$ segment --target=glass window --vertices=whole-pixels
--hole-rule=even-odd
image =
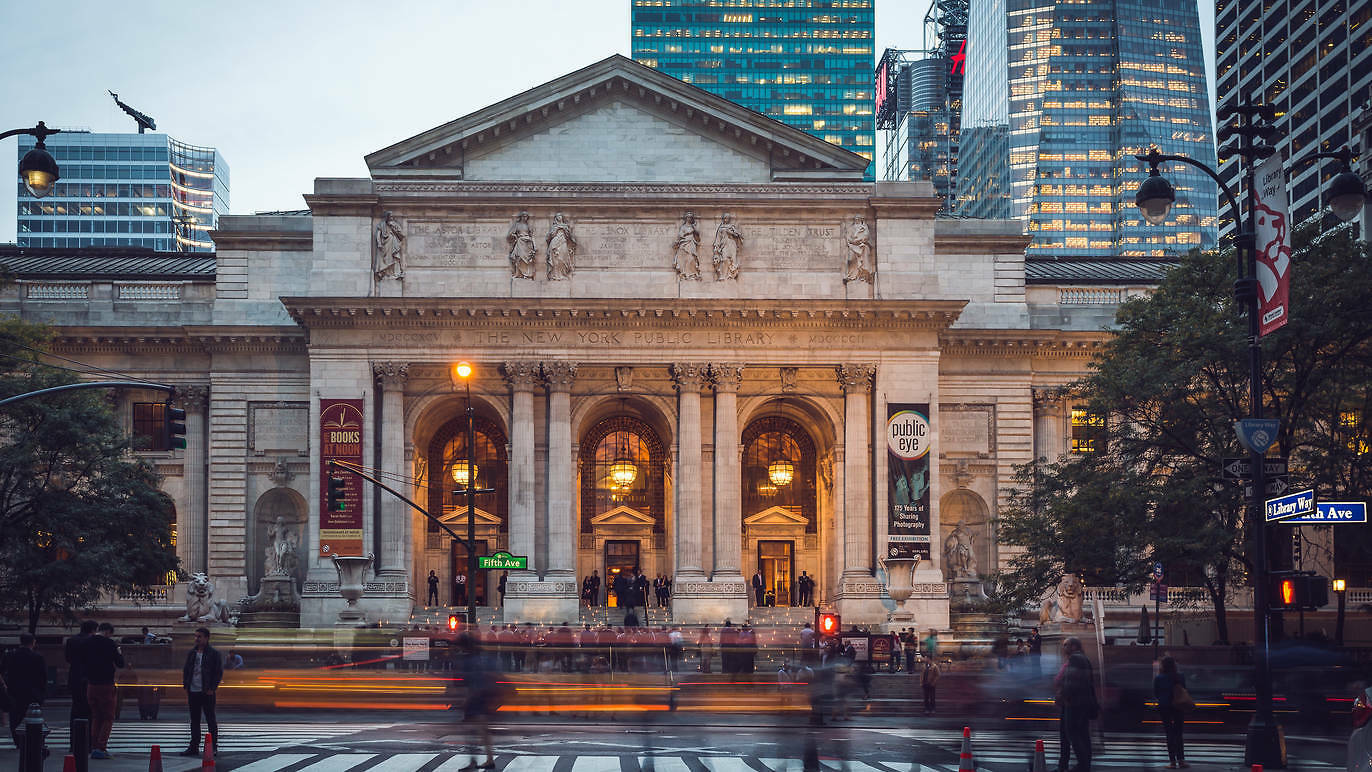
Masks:
[[[169,449],[163,431],[165,420],[165,403],[133,403],[133,420],[132,441],[134,450],[147,451],[165,451]]]
[[[1105,439],[1106,422],[1104,416],[1079,408],[1072,408],[1071,413],[1071,453],[1095,453],[1104,451],[1106,446]]]

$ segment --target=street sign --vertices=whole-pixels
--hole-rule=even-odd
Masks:
[[[1152,575],[1155,582],[1161,580],[1164,575],[1164,568],[1163,563],[1159,561],[1154,563],[1152,569]]]
[[[429,661],[430,657],[430,639],[427,636],[423,637],[403,637],[403,649],[402,659],[405,661]]]
[[[1249,451],[1260,455],[1265,454],[1267,450],[1276,440],[1279,426],[1279,419],[1251,419],[1241,419],[1235,422],[1235,428],[1241,444]]]
[[[1168,602],[1168,586],[1165,584],[1154,582],[1150,584],[1150,590],[1149,599],[1161,603]]]
[[[1284,520],[1283,524],[1318,524],[1322,525],[1343,523],[1364,524],[1368,522],[1365,502],[1318,502],[1315,512],[1294,517]]]
[[[1264,494],[1268,497],[1275,497],[1284,495],[1290,488],[1289,480],[1285,475],[1266,479]],[[1243,485],[1243,494],[1245,498],[1251,498],[1253,494],[1253,487],[1250,480]]]
[[[514,556],[506,552],[500,551],[491,556],[478,556],[478,569],[507,569],[523,570],[527,568],[527,556]]]
[[[1292,517],[1315,511],[1316,507],[1315,493],[1313,489],[1308,489],[1277,498],[1267,500],[1265,504],[1265,518],[1267,522],[1280,521]]]
[[[1224,458],[1222,467],[1225,478],[1235,480],[1252,478],[1251,457],[1241,458]],[[1284,457],[1272,457],[1263,459],[1264,476],[1270,479],[1288,474],[1288,460]]]

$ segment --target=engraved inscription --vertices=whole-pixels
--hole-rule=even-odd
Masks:
[[[258,453],[273,451],[304,451],[308,446],[308,403],[256,404],[252,404],[250,449]]]
[[[972,453],[984,454],[990,452],[990,411],[978,410],[973,411],[961,410],[941,410],[939,416],[941,420],[940,436],[943,446],[943,452]]]

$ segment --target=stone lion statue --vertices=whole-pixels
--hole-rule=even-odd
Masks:
[[[1084,609],[1084,588],[1077,574],[1065,573],[1056,587],[1056,599],[1050,598],[1043,599],[1040,617],[1040,624],[1048,624],[1054,622],[1063,622],[1074,623],[1087,621]]]
[[[224,600],[214,598],[214,584],[204,572],[197,572],[192,575],[187,587],[186,614],[179,621],[221,622],[228,623],[230,616],[229,606]]]

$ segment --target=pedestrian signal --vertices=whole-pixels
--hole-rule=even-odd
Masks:
[[[447,627],[450,632],[456,632],[459,625],[459,617],[455,614],[449,614],[447,621]]]
[[[841,620],[839,614],[827,613],[820,613],[817,626],[820,636],[837,636],[841,630]]]
[[[1328,604],[1329,581],[1324,577],[1311,573],[1289,573],[1272,575],[1270,606],[1275,610],[1316,610]]]
[[[328,479],[327,497],[328,501],[327,506],[328,511],[333,512],[339,512],[346,511],[346,503],[344,500],[344,490],[345,482],[343,479],[330,476]]]

